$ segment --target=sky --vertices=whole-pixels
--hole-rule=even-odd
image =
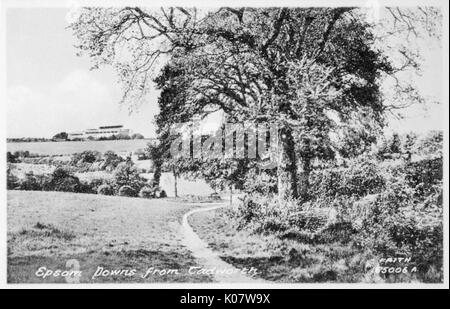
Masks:
[[[107,68],[91,71],[89,58],[76,56],[75,41],[66,21],[67,9],[45,8],[41,9],[7,9],[7,137],[50,137],[59,132],[78,131],[99,126],[121,124],[148,137],[154,136],[153,118],[157,111],[157,91],[150,93],[145,103],[130,115],[126,106],[120,105],[121,89],[114,72]]]
[[[158,111],[157,103],[158,91],[154,90],[149,94],[145,103],[129,115],[127,107],[120,105],[121,89],[114,72],[109,67],[91,71],[89,58],[76,56],[75,40],[68,26],[68,10],[64,8],[9,8],[7,14],[7,137],[50,137],[59,132],[71,132],[107,125],[121,124],[135,132],[139,132],[147,137],[155,137],[155,128],[153,120]],[[443,105],[427,104],[426,108],[416,106],[404,111],[406,117],[401,120],[391,118],[389,129],[402,132],[414,131],[421,132],[433,129],[443,129],[444,125]],[[417,83],[424,95],[434,101],[442,101],[442,90],[443,66],[442,49],[424,44],[424,63],[422,76],[417,78]]]

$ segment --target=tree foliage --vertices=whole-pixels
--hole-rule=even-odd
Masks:
[[[359,119],[362,129],[369,121],[372,127],[383,126],[386,109],[380,90],[380,77],[394,74],[398,70],[381,50],[377,48],[372,25],[368,23],[357,8],[223,8],[203,11],[196,8],[173,8],[147,9],[135,7],[117,8],[84,8],[78,20],[70,25],[79,41],[78,49],[92,58],[95,67],[106,64],[115,67],[124,88],[123,102],[139,104],[151,88],[151,81],[157,72],[156,83],[161,92],[159,103],[161,111],[156,120],[161,143],[160,158],[165,157],[171,139],[168,126],[198,117],[202,118],[215,111],[222,110],[230,122],[245,121],[275,123],[279,126],[277,174],[280,198],[298,197],[298,183],[304,193],[313,160],[333,158],[336,150],[330,137],[333,132],[347,128],[355,119]],[[299,181],[297,172],[299,163],[303,174]],[[164,58],[166,65],[157,64]]]

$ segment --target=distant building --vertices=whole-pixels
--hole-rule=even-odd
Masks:
[[[96,139],[103,138],[108,138],[113,136],[130,136],[130,129],[126,129],[121,125],[116,125],[112,126],[102,126],[96,129],[88,129],[81,132],[76,132],[68,133],[68,140],[81,139],[87,139],[92,138]]]

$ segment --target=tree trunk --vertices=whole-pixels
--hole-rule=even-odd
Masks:
[[[155,188],[160,186],[160,180],[162,172],[162,162],[156,161],[154,163],[154,172],[152,182],[152,187],[154,187]]]
[[[174,180],[174,193],[175,197],[178,197],[177,184],[177,178],[178,176],[176,172],[174,171],[173,170]]]
[[[233,193],[233,188],[231,184],[229,190],[230,188],[230,205],[232,205]]]
[[[300,185],[300,190],[299,194],[303,201],[307,201],[309,198],[308,190],[309,186],[309,181],[311,170],[311,160],[309,158],[302,160],[302,171],[299,183]]]
[[[298,191],[297,187],[298,183],[297,174],[297,168],[295,150],[295,144],[294,139],[292,133],[292,129],[286,127],[279,129],[278,148],[278,167],[277,171],[278,183],[278,195],[280,199],[298,198]]]

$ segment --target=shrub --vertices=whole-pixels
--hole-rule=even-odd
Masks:
[[[142,188],[139,193],[139,197],[146,198],[163,198],[167,197],[167,195],[165,191],[160,189],[159,187],[154,187],[146,186]]]
[[[155,189],[148,186],[144,186],[139,192],[139,197],[144,198],[155,198]]]
[[[440,282],[441,276],[443,245],[443,216],[442,201],[439,197],[442,192],[436,192],[428,198],[417,199],[416,189],[410,187],[405,179],[397,175],[397,177],[390,179],[385,191],[378,195],[363,222],[361,232],[355,239],[360,246],[371,249],[377,254],[385,256],[396,256],[411,257],[413,261],[420,268],[417,276]],[[430,274],[437,270],[437,274],[430,276]],[[433,203],[428,203],[431,199]]]
[[[250,196],[246,196],[233,215],[238,223],[238,228],[247,228],[258,233],[274,233],[279,236],[285,235],[287,233],[295,233],[301,231],[315,232],[325,225],[328,220],[328,213],[318,210],[307,208],[300,204],[298,200],[281,201],[276,197],[266,197],[255,195]]]
[[[377,158],[381,160],[388,159],[392,159],[398,157],[400,157],[402,153],[402,147],[401,140],[399,134],[395,133],[391,136],[391,137],[383,139],[380,144],[375,151],[375,154]]]
[[[443,153],[442,154],[443,148],[443,139],[444,141],[443,132],[441,131],[430,131],[425,137],[421,138],[419,142],[417,144],[417,150],[418,154],[423,155],[434,155],[442,157]]]
[[[220,200],[221,200],[221,198],[220,194],[219,194],[216,192],[212,193],[211,193],[208,198],[212,200],[217,200],[215,201]]]
[[[443,157],[437,157],[439,158],[425,159],[420,161],[412,162],[406,164],[400,168],[400,172],[404,173],[407,182],[409,186],[416,189],[416,194],[419,196],[424,196],[430,194],[430,190],[437,184],[442,182],[443,176]]]
[[[277,180],[276,176],[269,173],[264,173],[266,172],[259,173],[253,168],[246,176],[245,182],[243,186],[246,193],[250,193],[266,195],[272,194],[277,192]]]
[[[93,178],[87,182],[87,186],[94,192],[98,192],[99,187],[105,184],[105,179],[99,178]]]
[[[97,151],[82,151],[84,152],[74,154],[71,161],[73,165],[78,165],[84,163],[93,163],[101,160],[101,153]]]
[[[101,195],[114,195],[114,191],[112,187],[113,186],[111,186],[107,184],[103,184],[99,186],[97,190],[97,193]]]
[[[309,195],[317,199],[333,199],[338,196],[349,197],[355,196],[359,197],[363,197],[369,194],[379,193],[384,189],[385,183],[385,179],[379,166],[376,162],[369,160],[358,161],[356,160],[347,168],[330,168],[313,172],[310,176],[310,182]]]
[[[139,149],[137,150],[133,153],[137,156],[138,160],[145,160],[150,159],[147,156],[145,151],[143,150],[145,149]]]
[[[91,194],[95,194],[98,192],[96,191],[95,191],[89,183],[84,182],[80,182],[80,184],[77,191],[75,192],[80,193]]]
[[[106,180],[102,178],[95,178],[85,181],[81,182],[79,192],[82,193],[96,194],[98,193],[98,189],[101,185],[106,184],[107,180]]]
[[[69,172],[62,168],[56,168],[51,175],[35,175],[31,173],[26,174],[25,178],[19,182],[18,189],[23,190],[52,191],[73,192],[83,192],[83,187],[78,178],[73,175]]]
[[[7,190],[12,190],[18,188],[18,187],[20,183],[18,177],[15,176],[12,171],[13,167],[9,164],[8,163],[7,170]]]
[[[165,191],[160,189],[161,188],[157,188],[155,192],[155,197],[158,198],[163,198],[167,197],[167,195]]]
[[[82,192],[82,187],[79,179],[72,174],[67,170],[63,168],[56,168],[53,172],[50,177],[50,182],[46,183],[43,189],[47,191],[52,191],[73,192]]]
[[[118,165],[114,173],[114,177],[115,183],[117,188],[121,188],[123,186],[127,186],[132,187],[133,191],[138,192],[145,184],[145,180],[140,177],[138,169],[130,162],[123,162]]]
[[[144,136],[143,135],[139,133],[136,133],[132,135],[131,138],[134,139],[144,139]]]
[[[28,151],[16,151],[15,153],[14,151],[14,156],[17,158],[28,158],[30,156],[30,152]]]
[[[135,197],[136,195],[136,191],[130,186],[125,185],[121,187],[120,188],[118,192],[119,197],[120,196],[131,197]]]
[[[124,161],[124,159],[123,158],[112,151],[106,151],[103,155],[103,161],[101,165],[101,169],[103,170],[112,171],[117,168],[117,167],[120,163]]]
[[[48,176],[42,175],[33,175],[35,174],[31,172],[26,174],[24,179],[20,180],[17,189],[21,190],[32,191],[37,191],[48,190],[48,183],[50,182],[50,178]]]
[[[13,154],[11,152],[7,152],[7,162],[10,163],[15,163],[19,162],[18,158]]]

